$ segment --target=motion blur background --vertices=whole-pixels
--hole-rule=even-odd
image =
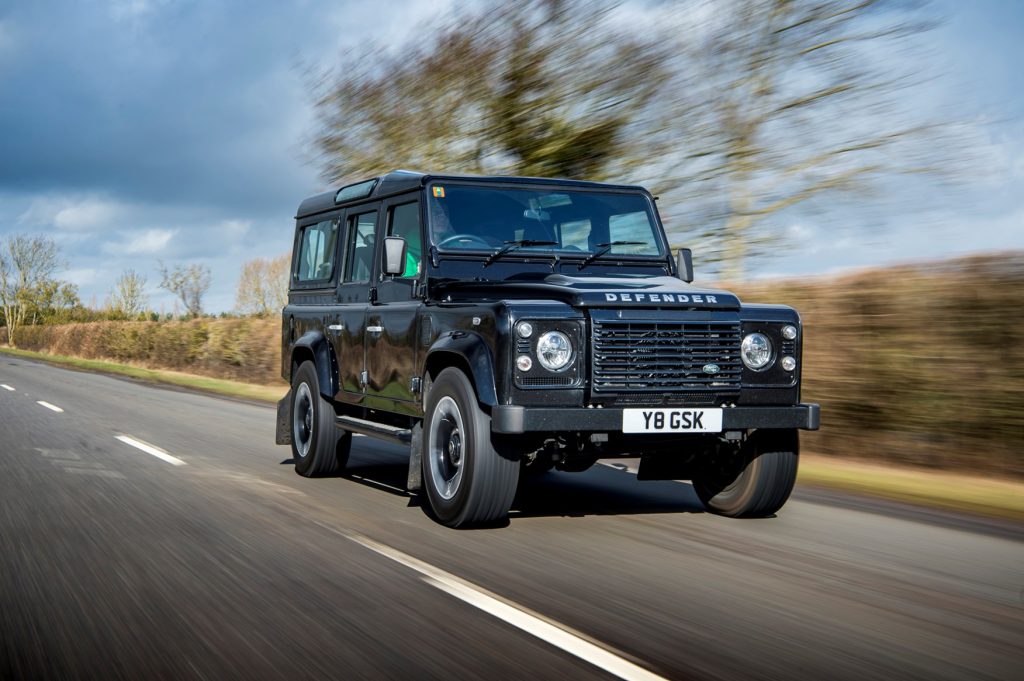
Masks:
[[[277,379],[277,312],[282,303],[295,205],[306,195],[394,168],[473,173],[508,173],[642,183],[654,191],[674,245],[694,248],[699,283],[732,286],[746,301],[790,303],[803,313],[807,329],[804,399],[823,403],[823,430],[804,441],[812,452],[1024,477],[1024,347],[1018,340],[1024,330],[1024,99],[1022,83],[1024,4],[1007,2],[826,1],[616,2],[571,0],[363,3],[130,0],[88,3],[17,1],[0,6],[0,252],[5,274],[1,339],[27,349],[114,360],[272,385]],[[17,255],[27,256],[34,277],[18,279]]]

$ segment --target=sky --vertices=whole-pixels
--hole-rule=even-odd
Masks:
[[[333,67],[344,52],[371,38],[398,46],[433,16],[451,6],[451,1],[399,0],[386,3],[299,1],[290,3],[222,0],[0,0],[0,238],[15,233],[47,234],[57,241],[69,266],[61,277],[79,286],[83,303],[103,306],[117,277],[129,267],[147,276],[151,308],[174,312],[174,297],[159,288],[158,264],[206,263],[214,274],[205,309],[214,313],[233,309],[241,263],[256,257],[273,257],[291,249],[294,210],[303,197],[328,189],[319,176],[309,143],[314,121],[307,83],[310,67]],[[940,191],[886,208],[885,218],[859,218],[854,208],[842,217],[794,214],[785,226],[792,242],[771,259],[755,263],[750,274],[762,277],[828,273],[872,265],[953,256],[976,251],[1024,249],[1024,2],[938,0],[933,8],[947,20],[927,37],[938,75],[923,85],[922,106],[945,108],[970,131],[985,170],[975,179],[939,200]]]

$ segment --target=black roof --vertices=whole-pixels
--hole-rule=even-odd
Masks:
[[[483,176],[448,174],[432,174],[402,170],[395,170],[377,178],[377,182],[370,194],[352,201],[362,201],[368,198],[378,198],[421,188],[431,181],[436,180],[448,181],[455,180],[488,181],[517,184],[564,186],[587,188],[604,188],[644,190],[637,186],[562,179],[510,176]],[[350,202],[334,202],[339,190],[335,189],[309,197],[301,202],[296,215],[299,218],[330,210]]]

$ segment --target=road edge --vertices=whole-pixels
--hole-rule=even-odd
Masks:
[[[87,359],[0,346],[0,354],[86,372],[133,379],[155,385],[169,386],[207,394],[261,404],[275,404],[287,391],[287,385],[268,386],[167,370],[155,369],[112,362],[107,360]]]
[[[859,461],[843,460],[811,454],[802,454],[798,479],[798,485],[845,492],[923,507],[1019,522],[1024,522],[1024,483],[949,471],[936,471]],[[77,370],[133,379],[155,385],[168,386],[215,396],[266,405],[275,403],[288,391],[286,386],[266,386],[164,370],[152,369],[102,360],[78,358],[0,346],[0,354]]]

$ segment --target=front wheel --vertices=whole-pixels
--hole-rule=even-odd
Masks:
[[[730,454],[720,452],[694,475],[693,486],[698,496],[708,510],[721,515],[733,517],[764,517],[773,515],[785,504],[793,488],[797,474],[799,441],[797,431],[777,431],[763,430],[754,433],[740,448]]]
[[[479,406],[471,383],[462,372],[453,367],[441,371],[431,386],[426,400],[425,421],[422,429],[423,443],[422,465],[423,486],[433,512],[442,523],[454,527],[491,523],[506,517],[518,484],[520,464],[516,456],[497,450],[491,441],[490,418]]]

